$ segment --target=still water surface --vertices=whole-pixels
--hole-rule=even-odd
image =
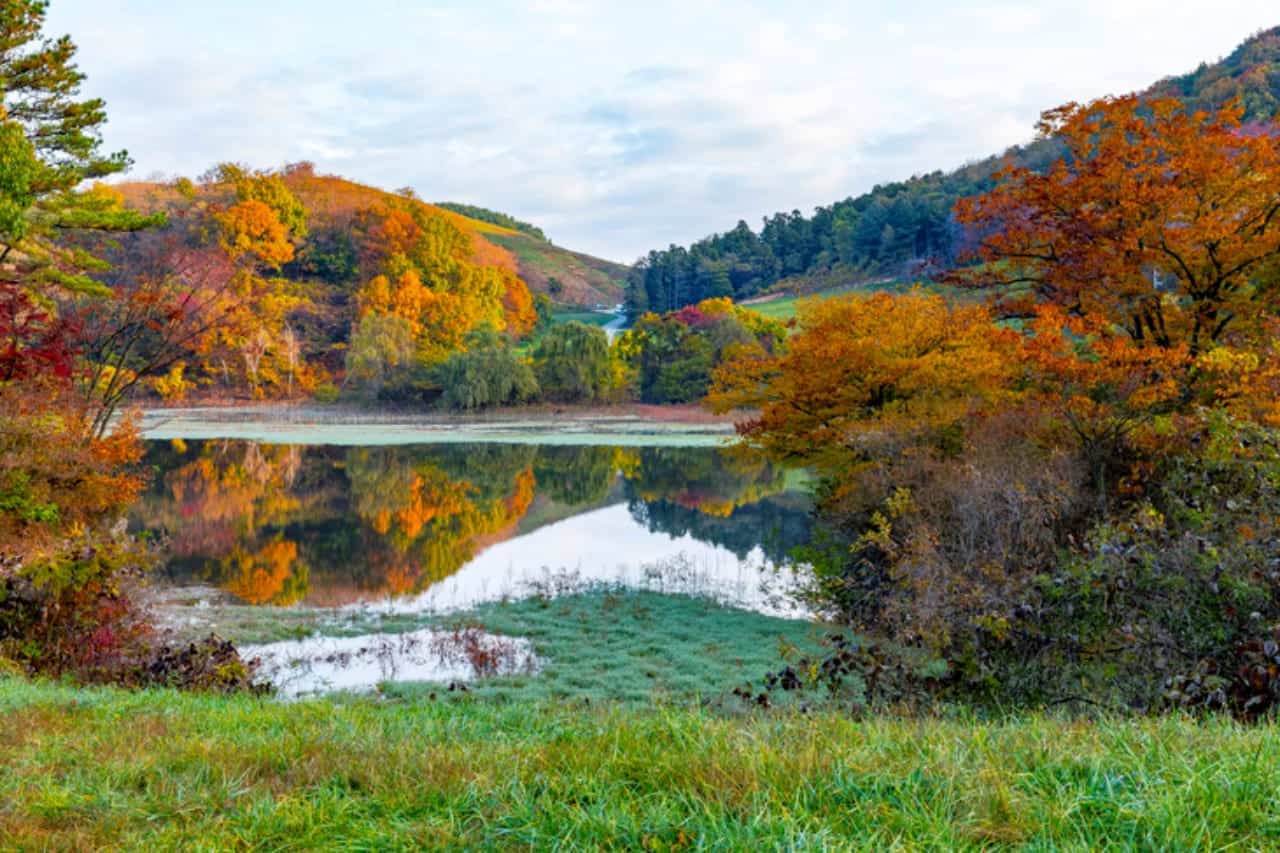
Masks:
[[[258,606],[370,607],[409,612],[443,611],[595,581],[625,583],[668,591],[710,594],[737,606],[773,613],[795,612],[783,594],[793,580],[780,567],[790,549],[808,538],[810,501],[803,477],[765,462],[711,447],[634,448],[481,444],[351,447],[266,445],[242,440],[149,441],[146,461],[155,477],[134,518],[135,527],[167,538],[171,556],[162,573],[174,586],[214,586],[241,603]]]

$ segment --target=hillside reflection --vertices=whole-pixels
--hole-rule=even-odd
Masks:
[[[174,585],[214,585],[247,604],[328,606],[418,595],[456,574],[487,549],[605,507],[625,506],[631,519],[625,531],[612,530],[608,550],[622,564],[630,551],[661,554],[665,542],[674,554],[687,537],[743,560],[753,553],[777,564],[808,535],[810,502],[802,491],[788,488],[788,473],[759,459],[709,448],[636,449],[478,444],[354,448],[270,446],[241,441],[151,442],[145,462],[155,471],[153,481],[133,520],[135,527],[169,540],[171,557],[163,572]],[[520,554],[532,566],[567,569],[580,566],[584,553],[602,550],[588,531],[536,539],[538,546]]]

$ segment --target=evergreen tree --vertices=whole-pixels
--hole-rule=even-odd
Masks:
[[[85,182],[121,172],[130,165],[126,152],[102,154],[100,128],[107,122],[102,100],[79,97],[84,75],[73,62],[77,48],[69,37],[49,38],[42,33],[48,4],[42,0],[0,0],[0,260],[0,284],[32,290],[49,283],[77,292],[106,293],[106,289],[88,275],[105,265],[59,235],[70,231],[134,231],[161,221],[125,210],[117,195],[100,188],[81,189]]]

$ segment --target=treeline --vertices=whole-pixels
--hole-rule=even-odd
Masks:
[[[729,358],[751,351],[763,356],[774,351],[785,340],[785,330],[779,323],[734,305],[729,299],[714,299],[662,315],[647,313],[611,343],[602,328],[575,321],[541,327],[533,344],[523,354],[505,337],[491,334],[473,336],[465,346],[440,364],[424,367],[407,361],[385,376],[378,397],[405,402],[435,401],[454,410],[473,410],[535,402],[582,403],[637,401],[656,404],[693,403],[703,398],[710,387],[716,369]]]
[[[748,298],[789,278],[833,273],[850,282],[889,277],[925,278],[954,266],[958,256],[982,238],[958,225],[952,212],[957,201],[991,191],[994,174],[1006,163],[1040,172],[1063,153],[1060,141],[1042,139],[952,171],[940,171],[878,186],[867,193],[816,209],[810,217],[797,210],[766,217],[758,233],[741,220],[733,230],[703,239],[688,247],[672,246],[663,251],[653,251],[638,261],[629,280],[627,302],[632,313],[669,311],[713,297]],[[1270,120],[1280,109],[1280,27],[1255,35],[1219,64],[1204,65],[1192,74],[1160,81],[1147,96],[1176,96],[1191,110],[1214,110],[1239,97],[1245,109],[1245,121]]]
[[[482,207],[452,202],[438,202],[435,206],[463,215],[471,219],[496,225],[520,232],[546,242],[551,241],[540,228],[530,223],[515,218],[507,214]]]
[[[1007,159],[1024,168],[1043,169],[1058,156],[1059,149],[1053,142],[1038,142],[951,172],[937,172],[903,181],[879,186],[864,195],[819,208],[809,218],[798,210],[766,217],[758,234],[742,221],[731,231],[711,236],[688,247],[673,246],[663,252],[653,251],[636,263],[628,283],[628,307],[632,312],[673,310],[705,299],[727,296],[739,300],[753,297],[784,280],[832,271],[854,281],[901,276],[926,277],[949,268],[971,240],[951,212],[957,200],[987,192],[994,186],[993,176]]]

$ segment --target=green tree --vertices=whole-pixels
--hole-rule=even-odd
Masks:
[[[538,382],[531,368],[515,354],[508,341],[496,333],[478,332],[470,337],[468,350],[454,354],[431,371],[442,392],[441,404],[451,409],[474,410],[527,402],[539,394]]]
[[[107,119],[101,99],[79,99],[84,76],[73,62],[77,48],[69,37],[49,38],[42,33],[48,4],[42,0],[0,0],[0,257],[0,283],[36,290],[48,284],[74,291],[104,295],[109,291],[89,275],[105,268],[105,264],[62,236],[75,231],[132,231],[158,224],[164,218],[125,210],[119,196],[99,188],[80,189],[85,182],[121,172],[131,164],[126,152],[102,155],[100,129]]]
[[[544,395],[550,399],[566,402],[592,401],[601,399],[609,393],[612,375],[608,337],[601,328],[573,321],[552,328],[538,343],[532,354],[533,369]]]
[[[346,384],[358,395],[374,398],[387,391],[393,391],[407,384],[415,359],[414,337],[409,321],[394,314],[370,313],[361,318],[353,330],[346,360],[347,375]]]

